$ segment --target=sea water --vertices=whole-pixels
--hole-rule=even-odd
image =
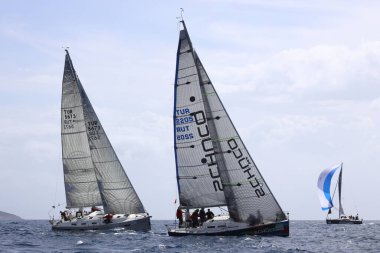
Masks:
[[[152,230],[146,233],[130,231],[122,229],[87,231],[52,231],[50,225],[47,220],[25,220],[14,222],[0,222],[0,252],[195,252],[199,253],[210,252],[231,252],[235,253],[248,252],[380,252],[380,221],[366,221],[361,225],[328,225],[323,221],[290,221],[290,237],[237,236],[230,237],[224,236],[215,236],[209,237],[205,236],[169,237],[164,224],[172,224],[174,221],[152,221]]]

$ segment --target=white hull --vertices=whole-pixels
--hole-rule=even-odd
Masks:
[[[68,221],[51,221],[53,230],[86,230],[109,229],[122,227],[128,230],[143,231],[147,231],[151,229],[150,218],[149,214],[144,213],[139,214],[132,214],[128,215],[122,214],[115,214],[109,222],[106,221],[103,214],[92,215],[86,216],[82,218],[74,218]]]
[[[230,219],[215,219],[204,222],[202,226],[196,227],[195,228],[191,227],[172,228],[167,226],[169,236],[176,236],[197,235],[220,236],[224,236],[251,235],[268,235],[289,236],[289,221],[287,220],[279,222],[260,225],[253,226],[246,223],[240,222],[236,222]]]

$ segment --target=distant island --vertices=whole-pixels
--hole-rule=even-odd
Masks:
[[[0,221],[11,220],[22,220],[22,218],[13,214],[8,213],[0,211]]]

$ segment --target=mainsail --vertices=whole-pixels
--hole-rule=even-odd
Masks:
[[[322,171],[318,179],[318,184],[317,182],[319,196],[321,207],[323,211],[327,211],[331,209],[334,205],[333,204],[333,199],[332,201],[333,196],[331,196],[331,187],[332,179],[337,170],[341,168],[343,166],[340,164],[331,168],[328,168]],[[340,170],[340,171],[338,182],[340,186],[341,184],[341,176],[342,170]],[[339,200],[341,196],[341,193],[340,195],[341,190],[339,186]],[[343,209],[340,204],[340,212],[344,213],[343,212]],[[341,202],[340,199],[339,202]]]
[[[64,177],[66,197],[66,204],[68,208],[77,208],[95,205],[102,205],[101,199],[95,174],[94,165],[92,161],[85,124],[81,93],[78,87],[78,80],[69,55],[67,51],[66,55],[62,87],[61,118],[61,130],[62,154]]]
[[[189,208],[202,207],[225,206],[226,202],[217,166],[214,148],[212,144],[209,128],[205,113],[205,109],[199,76],[190,40],[186,30],[181,30],[180,35],[177,56],[177,60],[175,86],[175,100],[173,120],[174,122],[174,137],[178,187],[181,206]]]
[[[176,96],[174,117],[176,146],[177,173],[181,205],[188,206],[188,199],[192,200],[190,207],[198,207],[201,198],[202,206],[227,205],[230,216],[233,220],[247,222],[251,224],[259,224],[278,221],[285,219],[285,215],[264,180],[253,161],[218,96],[199,58],[193,48],[184,22],[182,20],[184,28],[180,33],[179,46],[177,56],[177,69],[175,87]],[[214,201],[210,203],[210,199]]]
[[[83,144],[90,157],[92,167],[92,171],[88,171],[95,180],[96,191],[101,197],[100,205],[103,205],[105,212],[110,213],[141,213],[145,212],[142,204],[126,174],[102,126],[79,79],[76,75],[67,51],[66,58],[71,67],[72,72],[74,77],[72,85],[77,92],[78,107],[82,113],[81,116],[81,133],[85,135],[86,139]],[[85,207],[90,205],[81,205]]]
[[[342,196],[341,198],[342,192],[342,176],[343,166],[343,162],[341,165],[341,168],[338,181],[339,198],[339,217],[344,214],[344,213],[343,207],[341,202]]]

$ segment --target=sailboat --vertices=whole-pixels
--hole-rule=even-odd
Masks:
[[[185,23],[182,18],[177,55],[174,94],[174,113],[173,117],[174,133],[174,145],[178,191],[179,195],[180,211],[185,210],[218,207],[227,207],[228,215],[217,216],[204,222],[201,226],[188,225],[174,226],[167,226],[169,236],[200,235],[239,235],[250,234],[289,236],[289,219],[283,211],[256,166],[226,111],[191,42]]]
[[[66,49],[66,55],[62,86],[61,117],[61,135],[63,168],[67,210],[61,213],[61,219],[54,219],[50,220],[53,229],[60,230],[78,230],[101,229],[120,227],[130,230],[150,230],[150,218],[125,172],[96,114],[84,89],[75,71],[68,51]],[[71,211],[75,209],[75,217]]]
[[[326,169],[322,171],[318,179],[318,183],[317,183],[320,202],[321,204],[322,211],[327,211],[326,224],[362,224],[363,220],[359,218],[358,214],[356,215],[345,215],[342,204],[342,181],[343,163]],[[339,198],[338,207],[338,218],[332,218],[328,216],[332,213],[332,208],[334,207],[333,200],[335,196],[336,190],[338,187],[338,194]],[[339,175],[333,192],[331,192],[332,178],[339,170]]]

